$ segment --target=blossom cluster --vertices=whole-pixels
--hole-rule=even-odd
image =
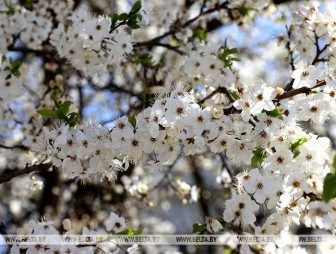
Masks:
[[[52,23],[51,19],[52,15],[55,15],[56,20],[61,21],[69,12],[73,7],[73,1],[63,1],[51,0],[49,1],[40,1],[34,5],[34,10],[32,11],[19,5],[11,5],[11,1],[5,1],[4,6],[1,6],[2,11],[0,14],[1,31],[0,32],[0,53],[3,54],[8,52],[8,46],[12,45],[14,41],[12,35],[19,36],[20,40],[28,47],[34,49],[41,49],[41,44],[49,38],[49,35],[52,29]],[[53,12],[50,11],[52,8]]]
[[[222,108],[220,113],[213,107],[201,107],[188,92],[178,87],[165,97],[156,100],[153,106],[146,109],[132,120],[124,116],[117,120],[114,128],[110,131],[94,123],[88,124],[72,129],[65,125],[60,126],[53,130],[46,129],[39,143],[39,152],[45,152],[50,155],[55,166],[61,166],[70,178],[88,179],[92,176],[108,172],[114,176],[116,169],[128,168],[127,162],[136,163],[145,153],[152,158],[148,163],[161,168],[174,162],[180,153],[192,155],[207,151],[218,153],[225,152],[232,163],[249,166],[252,158],[258,152],[262,157],[258,169],[247,170],[237,175],[238,185],[237,192],[241,195],[233,196],[231,200],[226,201],[225,220],[237,224],[253,224],[256,219],[254,213],[259,210],[259,206],[265,206],[269,209],[277,208],[269,219],[272,223],[266,223],[262,231],[269,233],[287,228],[290,223],[299,221],[308,215],[310,223],[305,219],[307,226],[317,226],[328,229],[332,228],[331,222],[335,217],[332,205],[323,203],[321,197],[324,176],[330,172],[330,147],[329,140],[305,131],[296,122],[319,119],[323,122],[331,108],[335,107],[333,97],[324,90],[333,91],[327,81],[323,88],[317,87],[311,96],[299,95],[289,100],[278,101],[277,108],[286,109],[286,113],[276,116],[269,114],[275,109],[276,95],[273,89],[262,83],[240,95],[242,99],[238,99],[232,104],[244,113],[225,115]],[[243,99],[250,101],[257,109],[251,112],[249,107],[239,108]],[[320,216],[322,212],[327,218],[321,222],[315,222],[313,214]],[[282,227],[273,223],[274,218],[281,221]],[[322,207],[326,207],[323,211],[317,212]],[[315,76],[315,81],[323,76]],[[327,80],[327,71],[323,77]],[[294,103],[302,100],[307,102]],[[311,105],[315,101],[319,103]],[[111,161],[116,163],[111,165]]]
[[[183,25],[189,19],[183,19],[167,32],[166,40],[154,39],[158,44],[148,48],[159,46],[168,48],[180,56],[162,53],[162,63],[131,64],[126,56],[132,53],[135,39],[142,36],[119,27],[113,27],[113,18],[105,15],[93,16],[83,5],[74,11],[64,12],[67,6],[72,10],[73,2],[40,1],[30,10],[22,7],[14,9],[14,13],[0,13],[0,22],[3,26],[0,38],[0,52],[6,54],[14,36],[20,33],[20,40],[30,49],[40,49],[41,44],[49,38],[50,44],[56,48],[57,54],[80,73],[74,80],[95,86],[95,79],[114,68],[113,79],[126,83],[125,87],[106,82],[106,86],[129,94],[150,107],[142,107],[136,115],[122,116],[115,120],[111,129],[106,127],[93,117],[71,128],[68,124],[50,121],[52,127],[34,128],[26,123],[21,124],[25,138],[22,144],[37,153],[33,160],[41,159],[62,170],[68,178],[86,182],[104,179],[115,180],[119,174],[139,164],[152,169],[147,178],[141,179],[133,172],[129,176],[123,175],[120,181],[130,194],[144,201],[151,190],[151,176],[158,172],[168,179],[169,170],[180,157],[204,154],[219,154],[242,171],[235,175],[227,170],[220,177],[230,184],[231,196],[226,200],[222,222],[206,216],[206,227],[209,233],[217,232],[225,228],[224,222],[233,226],[232,230],[248,231],[252,228],[255,234],[280,234],[288,231],[294,224],[336,232],[336,203],[334,198],[328,203],[322,200],[323,182],[327,174],[333,171],[331,145],[329,139],[309,130],[311,126],[321,126],[329,119],[335,117],[335,73],[334,58],[336,25],[331,12],[321,12],[315,4],[298,12],[287,32],[286,45],[292,70],[287,77],[291,78],[286,87],[277,87],[262,81],[246,83],[241,82],[238,70],[220,56],[227,47],[219,44],[195,39],[193,30]],[[3,58],[0,67],[0,100],[6,104],[30,92],[24,74],[25,68],[17,62]],[[218,15],[226,20],[240,16],[251,9],[265,8],[269,1],[251,1],[227,5]],[[183,203],[187,203],[185,196],[190,195],[193,202],[199,199],[198,187],[179,179],[169,179],[169,183]],[[30,222],[25,232],[29,234],[58,234],[51,222]],[[121,232],[126,229],[125,220],[112,212],[105,224],[107,231]],[[66,97],[66,88],[71,89],[71,78],[59,75],[48,84]],[[53,108],[49,86],[36,93],[39,108]],[[162,10],[158,30],[169,29],[173,19],[169,10]],[[225,3],[220,1],[203,1],[207,10]],[[67,252],[62,248],[57,250],[50,246],[39,246],[46,252]],[[158,91],[153,101],[145,101],[149,91],[153,94]],[[54,29],[49,15],[55,15],[58,26]],[[20,253],[20,247],[14,246],[11,253]],[[200,19],[198,28],[202,28],[206,20]],[[131,83],[125,76],[137,77]],[[146,10],[142,9],[141,14],[146,21]],[[256,218],[263,213],[265,222]],[[57,7],[52,13],[49,9],[57,3]],[[68,224],[64,230],[71,233],[71,228]],[[153,85],[146,83],[151,75]],[[162,83],[166,86],[158,88],[154,85]],[[94,233],[85,228],[83,234]],[[27,253],[36,251],[27,246]],[[35,108],[29,112],[29,117],[35,113]],[[140,86],[144,95],[136,90]],[[3,111],[7,116],[13,113]]]
[[[17,229],[17,234],[23,237],[29,237],[33,239],[36,236],[52,236],[49,241],[45,241],[45,244],[38,243],[34,244],[30,242],[26,244],[14,244],[9,252],[12,254],[18,254],[23,252],[28,253],[83,253],[87,254],[94,253],[99,247],[109,251],[114,254],[122,253],[120,247],[107,239],[101,239],[99,243],[95,242],[97,240],[91,239],[95,244],[91,244],[87,246],[81,246],[81,242],[79,241],[78,245],[74,244],[67,244],[66,239],[69,238],[70,240],[77,236],[76,231],[72,226],[71,220],[67,218],[63,220],[62,224],[63,228],[63,233],[61,233],[57,230],[54,222],[49,220],[35,221],[31,220],[21,228]],[[100,228],[97,230],[93,230],[86,227],[82,229],[81,235],[85,240],[85,237],[91,237],[95,235],[108,235],[109,232],[118,233],[126,229],[126,225],[124,217],[118,215],[113,212],[111,212],[109,217],[105,219],[104,224],[105,228]],[[136,244],[131,247],[127,248],[127,253],[134,254],[138,253],[139,248]]]
[[[335,50],[335,31],[336,27],[334,21],[334,16],[332,11],[321,11],[318,2],[313,2],[312,4],[301,9],[294,17],[291,28],[291,37],[289,38],[291,42],[290,46],[295,56],[299,56],[299,59],[309,62],[314,61],[314,64],[327,58],[330,64],[335,64],[334,60]]]
[[[112,21],[109,16],[105,16],[91,17],[90,14],[86,8],[82,7],[71,15],[68,19],[72,22],[70,26],[66,26],[61,22],[55,31],[50,35],[51,44],[56,48],[59,55],[69,60],[72,66],[87,73],[92,76],[96,74],[102,74],[107,71],[107,67],[121,61],[125,55],[130,53],[133,49],[131,41],[132,41],[131,35],[120,29],[111,32],[111,25]]]

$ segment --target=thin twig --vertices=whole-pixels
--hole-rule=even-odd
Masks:
[[[185,55],[186,53],[186,52],[179,49],[178,46],[173,46],[169,44],[157,42],[154,46],[153,44],[152,47],[163,47],[176,52],[177,53],[181,55]],[[143,47],[143,45],[139,45],[138,44],[134,45],[134,47]]]
[[[224,167],[230,176],[232,180],[234,176],[235,176],[233,171],[230,165],[228,164],[226,155],[223,153],[219,153],[222,163],[222,167],[223,169]]]
[[[0,143],[0,148],[7,149],[20,149],[25,151],[29,150],[29,148],[23,145],[19,145],[9,146],[4,145]]]
[[[149,40],[135,43],[134,46],[135,47],[140,47],[142,46],[151,47],[160,43],[161,39],[162,39],[170,35],[172,35],[178,32],[182,29],[187,27],[191,24],[198,20],[201,17],[205,15],[219,10],[222,8],[226,8],[228,4],[228,3],[226,0],[225,2],[219,5],[218,4],[213,8],[211,8],[205,11],[202,10],[205,8],[201,8],[201,12],[195,17],[189,20],[184,23],[179,27],[175,27],[170,29],[170,30],[159,36]]]

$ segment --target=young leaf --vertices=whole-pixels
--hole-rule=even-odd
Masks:
[[[136,14],[136,16],[140,22],[141,22],[143,18],[141,14]]]
[[[129,116],[128,119],[131,124],[135,129],[136,125],[136,120],[135,115],[131,115],[133,116]]]
[[[254,154],[252,158],[251,159],[251,166],[254,167],[259,163],[262,163],[265,159],[267,157],[263,148],[261,147],[257,147],[256,150],[253,151],[253,155]]]
[[[36,0],[25,0],[24,3],[25,8],[29,9],[30,8],[31,8],[34,3],[38,1]]]
[[[220,47],[218,58],[224,63],[225,67],[227,67],[231,69],[232,65],[234,61],[240,61],[240,59],[232,55],[240,53],[238,52],[240,51],[236,48],[229,49],[226,45],[226,41],[224,45]]]
[[[111,234],[118,235],[138,235],[142,233],[144,228],[142,228],[138,230],[135,231],[132,227],[129,227],[123,230],[124,231],[118,232],[118,233],[113,230],[111,230]]]
[[[299,149],[301,145],[310,140],[307,138],[300,138],[295,141],[291,143],[290,144],[290,149],[293,153],[293,158],[296,158],[300,153]]]
[[[336,154],[333,159],[332,168],[333,166],[334,171],[336,171]]]
[[[204,229],[202,225],[197,223],[195,223],[194,222],[193,227],[192,233],[199,233],[203,231]]]
[[[137,29],[141,27],[137,24],[136,15],[135,18],[132,17],[128,19],[127,23],[128,27],[130,27],[132,29]]]
[[[128,19],[129,17],[130,16],[126,13],[123,13],[118,16],[118,20],[120,20],[124,21]]]
[[[59,112],[61,116],[66,116],[69,110],[70,106],[72,103],[73,102],[66,100],[68,101],[64,101],[60,106],[58,110],[58,112]]]
[[[119,15],[116,13],[112,13],[108,15],[111,19],[111,23],[110,32],[111,32],[115,29],[117,21],[118,21]]]
[[[224,246],[224,254],[231,254],[232,252],[232,250],[230,246]]]
[[[4,2],[5,6],[9,9],[6,11],[0,12],[2,13],[6,13],[8,15],[13,15],[15,14],[15,10],[13,6],[9,3],[8,4],[7,0],[4,0]]]
[[[228,90],[228,91],[232,97],[236,100],[239,99],[239,96],[237,92],[236,91]]]
[[[336,175],[334,174],[328,173],[330,174],[327,174],[324,180],[323,190],[322,197],[325,202],[327,202],[331,200],[332,198],[336,197]]]
[[[124,230],[118,233],[118,234],[125,235],[134,235],[134,231],[133,228],[129,227]]]
[[[37,110],[37,113],[46,118],[58,118],[58,112],[53,110],[47,109],[40,109],[42,110]]]
[[[55,105],[57,109],[60,108],[61,105],[58,101],[56,97],[55,90],[51,95],[52,100],[53,100]]]
[[[74,127],[77,123],[77,118],[78,120],[79,113],[75,112],[73,112],[67,115],[68,120],[67,118],[67,123],[68,123],[70,127]]]
[[[153,56],[146,52],[138,52],[140,53],[136,53],[132,56],[134,64],[141,64],[145,66],[151,66],[153,63]]]
[[[139,0],[135,2],[131,9],[131,10],[129,14],[133,14],[138,12],[141,8],[142,7],[141,2],[140,0]]]
[[[201,28],[196,28],[193,32],[193,38],[197,38],[201,41],[205,41],[207,36],[206,31],[205,29]]]
[[[20,73],[19,69],[21,66],[23,62],[19,60],[11,61],[13,60],[9,59],[9,66],[7,66],[3,69],[9,71],[17,77],[21,76],[20,75]]]
[[[282,112],[285,110],[278,108],[273,109],[275,110],[269,111],[265,111],[266,115],[271,117],[275,117],[281,119],[282,119]]]
[[[134,235],[138,235],[142,234],[142,233],[144,229],[145,228],[141,228],[139,229],[135,231],[134,230]]]
[[[248,14],[249,10],[249,9],[243,6],[239,7],[238,6],[238,11],[242,16],[246,16]]]

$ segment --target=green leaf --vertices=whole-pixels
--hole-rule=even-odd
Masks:
[[[194,222],[193,227],[192,233],[199,233],[203,231],[204,229],[202,224],[195,223]]]
[[[254,155],[252,156],[251,161],[251,166],[254,167],[259,163],[261,164],[265,159],[267,157],[265,152],[263,148],[261,147],[257,147],[253,152]]]
[[[152,97],[148,99],[148,103],[151,107],[152,106],[154,105],[156,100],[154,99],[156,98]]]
[[[5,5],[8,9],[9,10],[2,12],[5,13],[8,15],[13,15],[15,14],[15,10],[13,6],[9,3],[8,4],[7,0],[4,0],[4,3]]]
[[[228,49],[228,53],[231,54],[238,54],[239,52],[240,51],[236,48],[231,48],[233,49]]]
[[[117,235],[138,235],[142,233],[144,228],[142,228],[136,231],[131,227],[129,227],[123,230],[124,231],[118,232],[118,233],[113,230],[109,231],[112,233],[110,234]]]
[[[9,71],[14,75],[17,77],[21,76],[20,75],[20,73],[19,69],[21,66],[23,62],[19,60],[11,61],[13,60],[9,59],[9,66],[7,66],[3,69]],[[2,58],[3,63],[4,61],[4,59],[6,58]]]
[[[303,144],[308,141],[310,140],[307,138],[300,138],[295,141],[291,143],[291,150],[294,150],[298,148]]]
[[[67,115],[67,123],[68,123],[70,127],[74,127],[77,123],[77,118],[78,120],[79,113],[75,112],[73,112]]]
[[[248,14],[249,10],[249,9],[243,6],[239,7],[238,6],[238,11],[242,16],[246,16]]]
[[[69,110],[70,106],[72,103],[73,102],[66,100],[68,101],[64,101],[60,106],[57,111],[60,113],[60,116],[66,116]]]
[[[136,14],[137,19],[141,22],[143,18],[141,14]]]
[[[239,99],[239,96],[237,92],[236,91],[228,90],[228,91],[232,97],[236,100]]]
[[[229,49],[226,45],[226,41],[224,45],[220,47],[218,58],[224,63],[225,67],[227,67],[231,69],[232,65],[234,61],[240,61],[240,59],[232,55],[240,53],[238,52],[240,51],[236,48]]]
[[[136,125],[136,120],[135,115],[131,115],[133,116],[128,116],[128,119],[131,124],[135,129]]]
[[[110,30],[113,31],[115,29],[117,21],[118,21],[119,15],[116,13],[112,13],[108,15],[111,19],[111,25]]]
[[[61,105],[58,101],[56,97],[56,95],[55,90],[51,95],[52,100],[53,100],[55,105],[57,109],[59,109]]]
[[[118,16],[118,20],[120,20],[124,21],[128,19],[129,17],[130,16],[126,13],[123,13]]]
[[[142,233],[144,229],[145,228],[141,228],[139,229],[135,231],[134,230],[134,235],[138,235],[142,234]]]
[[[224,254],[231,254],[232,252],[232,251],[231,247],[227,246],[224,246]]]
[[[281,119],[282,119],[282,112],[285,110],[278,108],[273,109],[275,110],[269,111],[265,111],[266,115],[271,117],[275,117]]]
[[[327,174],[324,180],[324,183],[322,197],[325,202],[327,202],[331,200],[332,198],[336,197],[336,175],[331,173]]]
[[[46,118],[58,118],[58,112],[53,110],[47,109],[43,109],[35,111],[42,116]]]
[[[140,0],[139,0],[135,2],[131,9],[130,14],[133,14],[138,12],[141,8],[142,7],[141,2]]]
[[[234,58],[230,58],[230,61],[236,61],[237,62],[241,61],[241,59],[233,57]]]
[[[207,36],[206,30],[202,28],[196,28],[193,32],[193,38],[197,38],[201,41],[205,41]]]
[[[134,235],[134,231],[133,228],[129,227],[124,230],[116,234],[125,235]]]
[[[333,166],[334,171],[336,171],[336,154],[333,159],[332,168]]]
[[[26,0],[24,4],[25,8],[29,8],[27,9],[31,8],[34,3],[38,1],[35,0]]]
[[[141,27],[137,24],[137,23],[136,19],[130,18],[127,22],[128,27],[130,27],[132,29],[137,29]]]
[[[49,118],[56,118],[60,119],[66,123],[71,127],[74,127],[77,123],[79,114],[76,112],[68,113],[70,107],[73,102],[67,100],[63,102],[59,102],[56,97],[55,91],[50,95],[53,100],[55,104],[56,110],[44,109],[38,110],[37,113],[38,113],[44,117]]]
[[[295,141],[291,143],[290,144],[290,149],[293,153],[293,158],[296,158],[300,153],[299,149],[301,145],[310,140],[307,138],[300,138]]]
[[[151,66],[153,63],[153,56],[146,52],[139,52],[132,55],[132,59],[135,64],[141,64],[145,66]]]

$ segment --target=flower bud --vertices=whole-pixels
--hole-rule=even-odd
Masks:
[[[65,219],[64,219],[62,223],[64,230],[69,231],[71,230],[71,220],[67,218]]]
[[[282,95],[284,93],[284,89],[280,87],[278,87],[277,86],[276,91],[278,95]]]

